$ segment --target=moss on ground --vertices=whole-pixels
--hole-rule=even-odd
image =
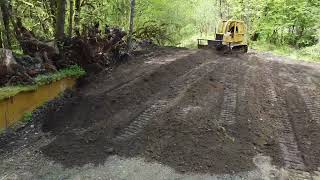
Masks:
[[[68,77],[78,78],[85,75],[87,73],[80,66],[76,65],[75,65],[64,69],[62,69],[54,73],[51,73],[37,76],[34,80],[35,80],[35,84],[33,85],[25,85],[9,86],[0,88],[0,100],[1,100],[14,96],[19,93],[21,92],[32,91],[43,85],[49,84],[52,82],[54,82],[62,79]]]

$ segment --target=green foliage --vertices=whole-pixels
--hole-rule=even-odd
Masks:
[[[318,45],[316,45],[309,47],[301,49],[291,48],[288,46],[281,46],[268,43],[261,41],[257,41],[259,42],[252,42],[251,45],[253,48],[259,51],[269,51],[275,54],[288,57],[295,60],[300,60],[316,62],[320,62],[320,54],[319,50],[320,46]]]
[[[25,123],[29,123],[32,122],[32,112],[28,112],[24,113],[24,114],[21,120],[21,121]]]
[[[0,88],[0,100],[2,100],[6,98],[11,97],[21,92],[31,91],[37,89],[37,86],[33,85],[25,86],[19,85],[17,86],[9,86]]]
[[[81,67],[77,65],[74,65],[70,67],[65,69],[60,70],[57,72],[49,74],[40,75],[35,78],[35,81],[38,86],[44,85],[52,82],[60,80],[67,77],[71,77],[78,78],[86,74],[86,73]]]
[[[195,41],[190,38],[211,37],[215,34],[216,23],[220,21],[220,11],[222,15],[222,19],[241,19],[245,21],[248,26],[249,34],[259,33],[259,41],[278,46],[287,46],[301,49],[302,54],[313,53],[319,46],[320,33],[316,30],[320,29],[320,0],[314,0],[220,0],[136,0],[135,33],[135,38],[140,39],[148,38],[161,45],[189,46]],[[130,4],[130,0],[80,0],[80,29],[84,29],[88,26],[96,22],[100,22],[102,28],[106,25],[119,27],[128,30],[129,26]],[[42,39],[53,39],[54,31],[56,7],[51,3],[56,1],[30,0],[11,0],[14,15],[21,18],[27,29],[32,30],[36,36]],[[69,26],[67,19],[70,14],[69,2],[68,0],[65,27]],[[17,42],[12,46],[18,49]]]
[[[85,75],[86,73],[82,68],[77,65],[75,65],[68,68],[60,70],[57,72],[48,74],[40,75],[35,78],[35,85],[31,85],[25,86],[21,85],[15,86],[9,86],[0,88],[0,100],[2,100],[6,98],[14,96],[19,93],[22,92],[31,91],[35,90],[40,86],[48,84],[52,82],[60,80],[67,77],[71,77],[78,78]]]
[[[250,13],[243,13],[243,19],[245,19],[250,26],[251,32],[260,32],[260,40],[279,45],[290,45],[296,47],[302,47],[311,46],[317,43],[317,29],[319,28],[320,8],[320,2],[312,0],[304,1],[306,0],[270,0],[264,1],[258,0],[245,0],[247,1],[242,0],[242,2],[235,5],[240,7],[245,6],[247,11],[242,11]],[[249,4],[249,6],[245,5]]]
[[[164,23],[162,24],[158,24],[158,23],[154,21],[150,21],[148,22],[147,22],[140,28],[135,31],[134,35],[136,39],[141,39],[139,40],[147,39],[152,40],[156,43],[160,45],[165,45],[167,42],[172,43],[173,43],[173,39],[172,38],[173,36],[167,27],[170,25]]]
[[[33,33],[37,35],[37,37],[39,37],[45,39],[52,39],[54,34],[54,29],[53,25],[54,21],[54,17],[51,12],[51,8],[48,2],[49,1],[35,0],[11,0],[11,2],[13,9],[14,14],[21,19],[26,28],[33,31]]]
[[[320,43],[316,44],[318,45],[315,45],[301,49],[300,51],[301,55],[309,57],[315,61],[316,61],[320,62]]]

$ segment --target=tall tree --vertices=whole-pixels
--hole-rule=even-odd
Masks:
[[[64,29],[65,31],[64,25],[65,27],[65,21],[66,5],[66,0],[57,0],[57,5],[56,20],[55,37],[57,41],[58,41],[63,39],[65,34]]]
[[[0,48],[4,48],[3,33],[4,35],[3,30],[4,32],[3,27],[3,21],[1,7],[0,9]]]
[[[81,4],[81,0],[75,0],[75,9],[74,22],[75,20],[74,24],[75,32],[77,36],[80,36],[80,16]]]
[[[74,0],[69,0],[69,7],[70,5],[69,10],[69,14],[70,12],[69,17],[69,26],[68,33],[69,37],[72,37],[73,25],[74,8]]]
[[[10,26],[9,28],[10,23],[10,19],[9,4],[8,4],[9,2],[5,0],[4,0],[0,1],[1,14],[2,16],[1,24],[3,24],[5,37],[3,43],[4,41],[4,47],[10,49],[11,49],[11,45],[10,30]]]
[[[132,44],[132,38],[134,26],[134,22],[135,10],[135,0],[131,0],[130,11],[130,25],[129,29],[128,42],[127,41],[128,46],[128,50],[131,50]]]

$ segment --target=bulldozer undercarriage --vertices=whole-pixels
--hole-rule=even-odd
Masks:
[[[236,53],[247,53],[248,51],[248,46],[246,45],[238,45],[236,46],[224,46],[224,53],[226,54],[231,53],[229,54]]]
[[[247,53],[248,51],[248,46],[246,45],[233,45],[235,46],[229,45],[221,45],[213,46],[209,44],[210,45],[198,44],[198,48],[201,49],[212,49],[218,52],[218,53],[225,54],[230,54]]]

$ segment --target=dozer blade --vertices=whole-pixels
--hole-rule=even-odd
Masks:
[[[197,39],[198,43],[198,49],[208,49],[208,40],[206,39]]]

